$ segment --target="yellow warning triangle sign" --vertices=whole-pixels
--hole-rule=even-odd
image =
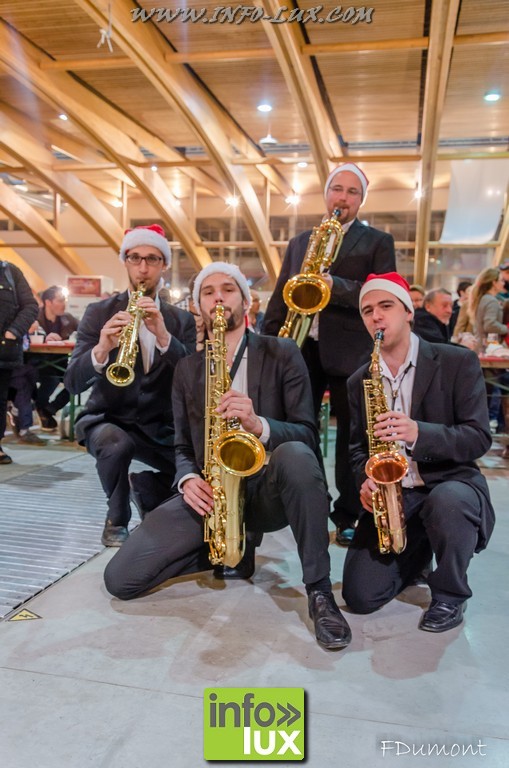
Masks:
[[[19,621],[26,620],[41,619],[42,617],[32,612],[27,609],[23,609],[7,620],[9,621]]]

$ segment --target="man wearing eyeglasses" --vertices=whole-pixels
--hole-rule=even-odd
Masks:
[[[158,292],[162,285],[162,273],[170,267],[171,253],[164,229],[155,224],[146,227],[142,226],[126,231],[120,251],[120,260],[125,264],[129,285],[128,290],[88,306],[79,326],[77,342],[64,379],[65,386],[74,395],[93,387],[88,400],[76,423],[76,438],[95,459],[100,480],[107,497],[108,511],[101,541],[105,546],[118,547],[128,538],[128,522],[131,516],[130,499],[134,501],[141,515],[158,505],[170,496],[175,471],[173,414],[171,404],[171,392],[174,369],[179,359],[195,351],[195,324],[191,314],[167,303],[159,297]],[[106,379],[106,370],[117,358],[120,333],[133,319],[127,308],[131,292],[144,283],[144,292],[137,305],[143,312],[138,341],[139,348],[134,369],[134,381],[126,386],[117,386]],[[129,475],[130,464],[134,458],[157,470]]]
[[[347,547],[353,535],[353,527],[360,511],[358,498],[348,458],[349,428],[349,415],[346,379],[369,359],[373,343],[365,329],[358,310],[360,289],[368,274],[396,271],[396,266],[393,236],[363,224],[357,218],[359,209],[366,199],[368,180],[362,170],[354,163],[348,162],[337,167],[330,173],[325,186],[325,202],[328,219],[336,208],[341,209],[339,220],[345,233],[339,253],[328,274],[324,276],[331,290],[331,301],[315,318],[308,337],[301,349],[310,373],[315,411],[318,419],[324,392],[329,389],[331,408],[337,420],[335,479],[339,497],[335,502],[332,518],[337,528],[336,541]],[[267,307],[262,332],[271,335],[277,335],[286,317],[287,309],[282,296],[284,285],[292,276],[301,272],[311,232],[308,230],[290,240],[275,289]]]

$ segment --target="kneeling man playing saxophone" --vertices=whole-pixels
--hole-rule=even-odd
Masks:
[[[90,396],[76,423],[76,437],[94,457],[100,480],[108,500],[108,511],[101,542],[106,546],[120,547],[128,536],[127,526],[131,516],[130,496],[142,514],[170,496],[175,472],[173,416],[171,406],[171,388],[176,363],[195,349],[195,323],[191,314],[169,304],[159,297],[162,273],[170,266],[170,248],[163,229],[155,224],[127,230],[120,249],[120,259],[125,265],[129,282],[129,290],[88,306],[79,326],[77,341],[64,380],[66,388],[74,395],[93,387]],[[132,459],[137,459],[158,471],[145,471],[128,476]]]
[[[192,298],[202,314],[209,339],[206,350],[181,360],[176,369],[173,388],[173,406],[176,434],[177,483],[180,493],[149,513],[105,569],[105,584],[110,593],[124,600],[136,597],[173,577],[215,567],[216,578],[251,578],[255,567],[255,545],[264,533],[290,526],[297,544],[310,613],[319,645],[327,649],[341,649],[352,639],[348,624],[338,609],[331,590],[327,524],[329,504],[324,475],[318,457],[319,445],[308,374],[299,350],[292,340],[255,335],[245,326],[250,304],[249,283],[238,267],[228,263],[217,262],[206,266],[197,277]],[[230,483],[218,465],[229,465],[226,476],[242,470],[243,432],[248,433],[254,473],[249,472],[241,495],[236,488],[232,505]],[[231,511],[239,522],[239,534],[232,533],[228,518]],[[226,560],[240,541],[239,559]],[[248,535],[244,553],[242,511]],[[269,460],[257,461],[265,453]]]
[[[410,331],[414,311],[407,281],[395,272],[385,274],[369,275],[360,292],[360,312],[367,330],[375,340],[375,351],[383,338],[379,357],[353,374],[347,382],[352,417],[350,452],[364,510],[345,561],[343,580],[343,595],[349,607],[357,613],[371,613],[386,604],[414,580],[434,556],[436,564],[427,578],[431,593],[431,604],[420,619],[419,629],[431,632],[441,632],[454,628],[462,622],[466,601],[472,595],[467,578],[467,569],[473,554],[485,548],[494,526],[494,513],[486,481],[475,462],[491,445],[485,384],[477,355],[463,347],[425,342]],[[407,455],[399,492],[385,493],[381,506],[401,496],[406,528],[406,538],[403,525],[383,525],[380,541],[373,518],[373,503],[378,518],[379,485],[370,474],[370,463],[379,464],[383,451],[372,457],[369,445],[398,447]],[[371,417],[367,417],[365,391],[376,391],[377,377],[383,384],[387,407],[374,407]],[[381,519],[391,517],[382,510]]]

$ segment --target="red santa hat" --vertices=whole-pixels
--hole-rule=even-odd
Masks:
[[[349,162],[338,166],[332,170],[327,179],[324,190],[324,195],[326,195],[331,184],[336,175],[344,171],[348,171],[356,175],[360,180],[362,188],[362,201],[364,201],[366,197],[369,180],[361,169],[354,163]]]
[[[364,284],[361,289],[359,299],[359,310],[361,308],[363,297],[369,292],[375,290],[382,290],[390,293],[399,299],[410,312],[413,317],[414,309],[411,298],[409,285],[405,278],[395,272],[387,272],[389,273],[379,274],[372,273],[368,275]]]
[[[204,279],[210,275],[216,273],[220,273],[225,274],[233,278],[237,283],[247,303],[247,310],[251,305],[251,296],[248,281],[237,265],[225,262],[213,262],[204,267],[198,274],[195,281],[193,289],[193,300],[196,307],[201,306],[199,301],[201,286]]]
[[[171,251],[164,229],[156,223],[148,226],[139,226],[125,231],[119,254],[120,261],[125,262],[126,256],[131,249],[140,246],[152,246],[158,249],[163,256],[166,269],[171,265]]]

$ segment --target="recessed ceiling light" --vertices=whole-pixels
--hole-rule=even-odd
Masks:
[[[158,166],[154,164],[150,167],[151,171],[156,172],[158,171]]]
[[[230,196],[225,199],[226,204],[234,208],[239,206],[239,198],[235,196]]]
[[[266,103],[262,103],[257,106],[257,110],[264,113],[267,113],[272,111],[272,107],[270,104]]]
[[[490,91],[486,93],[485,92],[484,99],[485,101],[490,102],[495,102],[499,100],[500,100],[501,96],[499,92],[495,91]]]
[[[269,132],[267,135],[259,140],[259,144],[264,145],[274,145],[278,144],[278,143],[277,139],[273,137]]]
[[[298,194],[293,194],[286,197],[285,202],[290,205],[296,205],[300,202],[300,198]]]
[[[61,113],[60,115],[59,113],[59,119],[64,120],[62,121],[67,121],[69,119],[67,115],[65,113]]]
[[[297,166],[300,168],[306,168],[308,165],[308,163],[304,161],[301,161],[297,163]]]

